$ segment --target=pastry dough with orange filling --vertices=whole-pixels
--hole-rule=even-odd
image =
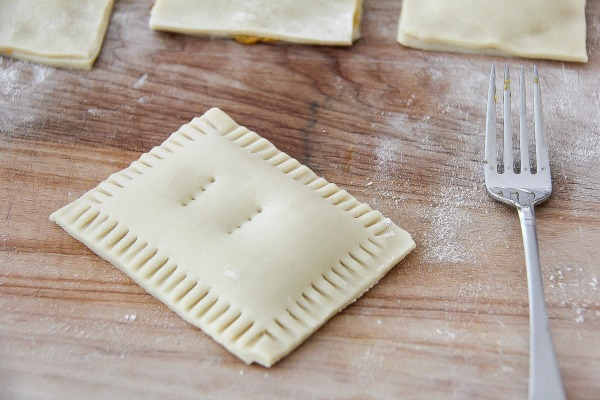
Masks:
[[[349,46],[360,37],[360,23],[362,16],[362,0],[232,0],[228,1],[216,0],[157,0],[152,10],[149,24],[152,29],[199,35],[222,37],[231,37],[240,42],[250,44],[266,41],[283,41],[307,44]]]

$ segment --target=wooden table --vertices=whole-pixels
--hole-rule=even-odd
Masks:
[[[231,399],[240,398],[291,399],[526,399],[528,376],[528,309],[523,250],[516,212],[490,199],[484,190],[481,160],[488,74],[491,62],[532,65],[529,60],[423,52],[404,48],[394,41],[401,1],[366,0],[362,39],[349,49],[269,44],[252,45],[150,31],[147,26],[151,1],[118,0],[101,54],[92,72],[60,70],[2,57],[0,61],[0,399]],[[48,220],[49,213],[76,198],[159,143],[181,125],[216,105],[318,173],[381,211],[413,234],[419,247],[362,298],[326,324],[293,353],[272,368],[245,365],[201,331],[186,323],[126,276]],[[600,161],[598,139],[600,128],[600,2],[590,0],[587,4],[589,64],[539,61],[554,180],[554,197],[537,210],[542,272],[557,355],[569,399],[600,399]]]

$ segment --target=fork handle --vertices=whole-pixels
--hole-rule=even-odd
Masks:
[[[533,205],[518,207],[524,245],[528,283],[530,331],[529,391],[529,400],[566,400],[550,332],[544,297],[539,258],[535,216]]]

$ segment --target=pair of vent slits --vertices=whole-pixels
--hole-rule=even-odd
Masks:
[[[233,228],[228,231],[229,234],[232,234],[239,229],[247,223],[251,222],[254,218],[263,212],[262,208],[258,207],[257,209],[256,207],[254,214],[250,215],[246,219],[239,223]]]
[[[206,184],[203,185],[196,191],[190,196],[182,202],[182,206],[186,207],[190,205],[200,197],[209,187],[211,185],[216,182],[216,178],[213,176],[211,176]],[[252,221],[257,215],[262,213],[262,208],[257,207],[254,212],[254,213],[249,216],[244,220],[239,223],[233,228],[228,230],[228,234],[232,234],[239,229],[245,224]]]
[[[216,178],[213,176],[211,176],[206,184],[203,185],[189,197],[180,203],[184,206],[188,206],[189,205],[199,198],[201,194],[205,192],[209,186],[216,182]]]

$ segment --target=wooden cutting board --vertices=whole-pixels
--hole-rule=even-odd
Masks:
[[[2,57],[0,63],[0,399],[165,399],[283,398],[288,399],[526,399],[528,372],[528,308],[523,252],[516,212],[490,199],[484,189],[481,163],[488,72],[492,62],[531,67],[532,61],[415,51],[394,42],[401,1],[366,0],[362,39],[349,49],[276,44],[242,45],[236,42],[154,32],[146,28],[152,1],[118,0],[102,52],[92,72],[60,70]],[[159,143],[180,126],[214,105],[273,142],[276,146],[378,210],[412,233],[419,247],[364,296],[326,324],[293,353],[272,368],[245,365],[202,332],[182,320],[113,267],[47,220],[50,213],[76,198]],[[554,196],[537,211],[542,270],[555,344],[567,394],[570,399],[600,399],[600,190],[599,134],[600,130],[600,1],[587,1],[589,64],[539,61],[554,177]]]

